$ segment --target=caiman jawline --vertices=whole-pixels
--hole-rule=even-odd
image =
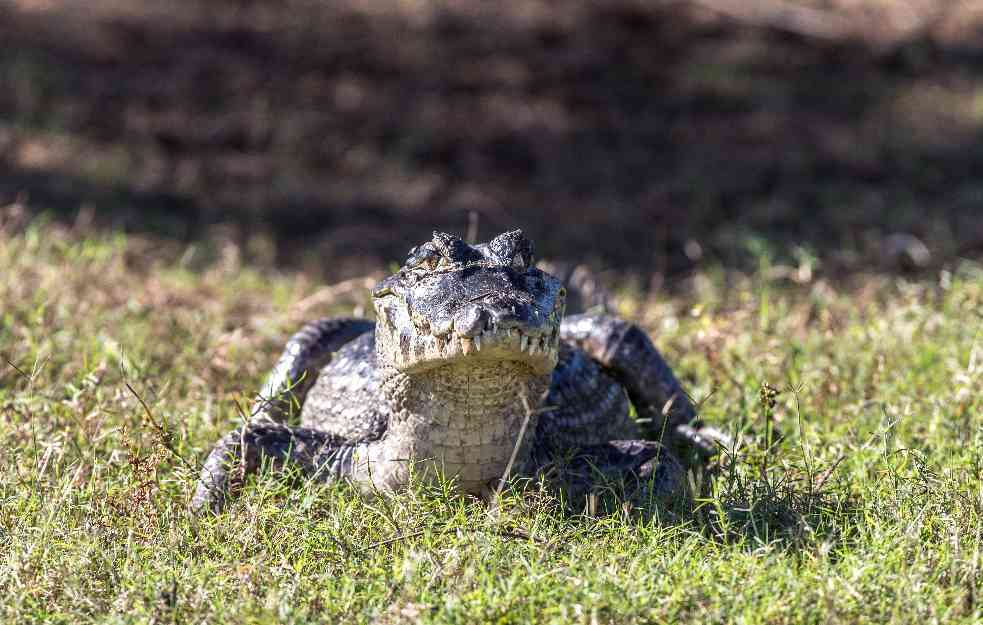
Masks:
[[[453,332],[439,335],[417,329],[411,334],[406,332],[400,336],[400,346],[395,355],[397,367],[408,372],[440,366],[464,360],[508,360],[526,363],[536,371],[553,369],[557,360],[559,341],[557,323],[554,327],[537,328],[531,333],[515,327],[490,327],[473,336],[463,336]]]

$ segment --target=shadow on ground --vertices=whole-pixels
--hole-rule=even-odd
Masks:
[[[533,235],[543,253],[629,271],[676,275],[709,258],[740,266],[762,247],[782,258],[815,254],[828,270],[851,272],[880,262],[895,266],[889,235],[911,233],[933,253],[927,268],[983,252],[983,183],[973,172],[983,171],[983,56],[974,31],[961,39],[923,28],[885,45],[874,20],[866,33],[829,41],[736,21],[684,2],[646,6],[625,0],[592,4],[522,1],[423,6],[394,2],[91,2],[21,2],[0,3],[0,84],[0,204],[25,196],[28,208],[73,219],[83,205],[91,208],[97,224],[194,241],[210,238],[214,224],[228,224],[244,244],[259,236],[271,240],[276,262],[300,264],[330,280],[400,258],[435,227],[464,233],[473,213],[483,237],[519,224]]]

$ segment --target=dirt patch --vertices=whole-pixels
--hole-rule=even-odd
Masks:
[[[99,224],[206,242],[220,223],[250,250],[256,237],[271,240],[275,262],[298,263],[328,279],[342,278],[399,258],[435,227],[464,233],[471,213],[479,215],[481,236],[519,225],[531,233],[545,254],[631,271],[676,275],[709,258],[740,265],[765,248],[781,260],[815,255],[827,271],[850,272],[892,258],[891,235],[913,236],[930,250],[928,268],[983,252],[983,185],[972,172],[983,171],[983,54],[978,46],[981,11],[971,3],[921,5],[873,1],[852,3],[608,2],[415,3],[411,2],[45,2],[0,3],[0,84],[0,204],[27,191],[28,206],[73,218],[83,204],[92,207]],[[852,27],[831,37],[802,31],[769,13],[733,9],[750,6],[830,11]]]

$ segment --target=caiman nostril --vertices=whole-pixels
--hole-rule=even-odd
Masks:
[[[457,335],[465,337],[473,337],[479,335],[485,330],[488,318],[488,312],[479,305],[470,305],[463,308],[454,318],[454,330]]]

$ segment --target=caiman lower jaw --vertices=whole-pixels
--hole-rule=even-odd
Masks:
[[[527,333],[518,328],[489,328],[473,337],[462,336],[452,332],[442,335],[436,335],[422,332],[404,333],[399,336],[398,344],[392,346],[392,354],[380,354],[388,358],[403,373],[412,373],[463,361],[509,360],[527,364],[537,374],[550,373],[558,361],[558,324],[552,328],[537,328],[536,333]]]

